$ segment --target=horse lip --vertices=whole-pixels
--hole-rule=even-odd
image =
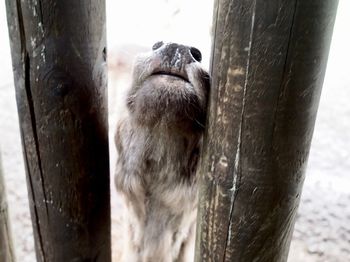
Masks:
[[[171,70],[155,70],[151,75],[151,76],[156,75],[166,75],[176,77],[182,79],[184,81],[189,83],[190,82],[187,76],[183,74],[182,74],[179,72],[175,72]]]

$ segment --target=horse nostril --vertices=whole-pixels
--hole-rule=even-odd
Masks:
[[[192,56],[196,61],[201,62],[202,58],[202,54],[201,53],[197,48],[193,47],[191,47],[190,50],[190,52]]]
[[[164,43],[162,42],[164,41],[160,41],[156,42],[152,47],[153,52],[154,51],[161,47]]]

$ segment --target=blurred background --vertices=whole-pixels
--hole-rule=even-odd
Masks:
[[[350,0],[340,0],[325,80],[308,165],[301,203],[299,209],[288,262],[339,262],[350,261],[350,177],[348,176],[350,168],[350,76],[349,68],[350,54],[350,15]],[[202,51],[204,65],[208,67],[211,44],[211,28],[213,0],[154,0],[150,1],[134,0],[123,1],[107,0],[107,32],[109,68],[109,106],[110,134],[113,138],[114,128],[125,89],[128,85],[131,62],[137,53],[150,49],[153,43],[160,40],[184,43],[197,47]],[[24,262],[35,262],[33,241],[19,131],[6,18],[5,5],[3,1],[0,5],[0,141],[13,235],[17,261]],[[113,185],[111,185],[112,197],[112,224],[118,223],[116,213],[122,206],[115,193]],[[113,175],[115,152],[113,142],[111,141],[111,172]],[[118,234],[113,226],[113,244],[117,246]]]

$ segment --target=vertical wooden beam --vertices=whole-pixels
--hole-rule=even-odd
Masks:
[[[17,101],[31,210],[34,232],[37,261],[110,261],[110,207],[107,108],[106,55],[105,18],[105,0],[6,0],[8,23],[11,47]]]
[[[10,226],[8,212],[7,198],[6,197],[4,177],[3,172],[1,158],[1,154],[0,156],[0,261],[5,262],[14,262],[15,260],[15,256],[12,241],[11,231]]]
[[[208,126],[205,138],[201,169],[199,210],[195,261],[256,261],[277,262],[286,261],[303,183],[305,170],[324,76],[338,0],[270,0],[266,1],[248,0],[216,0],[214,8],[214,29],[211,71],[212,75],[212,87],[210,96]]]

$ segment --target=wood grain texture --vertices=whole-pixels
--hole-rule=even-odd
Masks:
[[[77,1],[59,0],[46,1],[42,0],[7,0],[6,4],[17,101],[31,212],[34,232],[37,261],[110,261],[110,207],[107,112],[106,50],[105,25],[105,0],[81,0]]]
[[[278,0],[261,1],[251,0],[216,0],[214,6],[213,41],[211,67],[212,87],[210,95],[208,122],[201,162],[200,196],[195,261],[256,261],[277,262],[286,261],[302,187],[326,65],[337,5],[337,0]]]
[[[11,231],[9,219],[8,208],[5,186],[4,177],[2,166],[1,157],[1,153],[0,155],[0,261],[5,262],[12,262],[16,261],[13,247]]]

